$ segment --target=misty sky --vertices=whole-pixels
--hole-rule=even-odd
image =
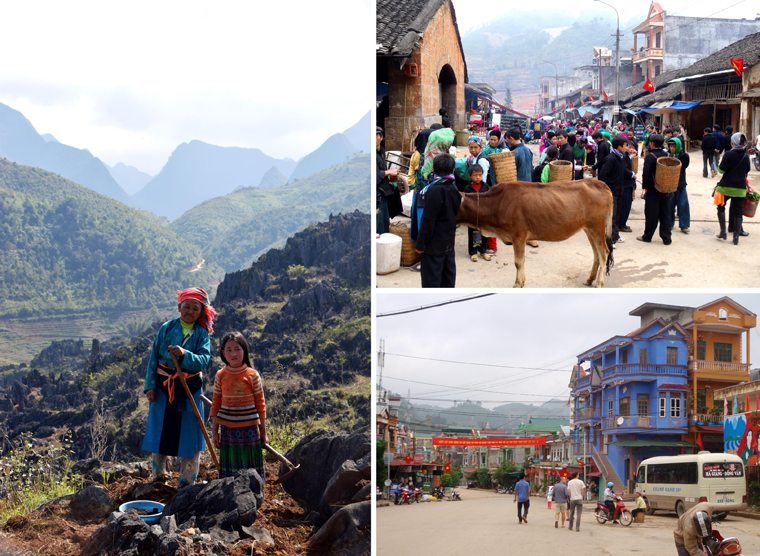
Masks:
[[[571,370],[577,355],[615,335],[628,333],[640,327],[640,319],[627,314],[646,301],[696,307],[722,297],[718,294],[651,294],[610,292],[541,294],[537,293],[509,292],[479,299],[404,315],[377,318],[377,339],[384,338],[386,353],[383,386],[405,396],[410,388],[412,398],[438,398],[442,400],[481,400],[487,408],[509,402],[538,403],[559,395],[558,400],[566,401]],[[376,308],[378,314],[469,296],[465,294],[387,294],[378,292]],[[418,357],[536,368],[540,370],[490,368],[403,358],[388,354],[412,355]],[[734,300],[756,314],[760,314],[760,294],[728,294]],[[760,368],[760,333],[755,327],[750,341],[752,368]],[[465,386],[486,392],[463,392],[446,386]],[[450,407],[453,402],[429,401],[435,405]],[[430,383],[435,385],[416,384],[391,377]],[[565,372],[550,372],[542,369],[563,369]],[[412,399],[413,403],[426,403],[421,399]]]
[[[98,2],[94,1],[44,2],[5,2],[0,20],[0,51],[4,52],[0,85],[0,101],[22,112],[40,133],[50,133],[63,143],[87,149],[110,165],[120,161],[156,175],[179,143],[195,139],[218,145],[259,148],[271,156],[299,158],[315,149],[332,134],[345,130],[371,109],[374,92],[374,1],[368,0],[257,2],[234,0],[225,2],[167,1]]]
[[[746,0],[733,7],[729,7],[738,2],[727,2],[721,3],[710,0],[661,0],[659,3],[667,13],[673,15],[695,17],[741,18],[754,19],[760,8],[757,4]],[[515,11],[515,3],[501,0],[453,0],[460,32],[465,33],[486,21]],[[575,15],[584,10],[597,10],[615,16],[614,10],[606,5],[590,0],[581,0],[570,2],[563,0],[544,0],[539,4],[528,4],[525,11],[531,11],[536,8],[546,11],[572,11]],[[618,2],[610,0],[607,4],[612,4],[618,10],[622,26],[629,18],[639,14],[646,14],[651,2],[644,0],[638,0],[630,2]],[[625,34],[630,35],[630,29],[621,29]]]

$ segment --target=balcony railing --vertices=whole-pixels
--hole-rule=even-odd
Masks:
[[[688,373],[686,366],[680,365],[666,365],[644,364],[627,364],[610,367],[604,370],[603,377],[605,379],[611,378],[617,376],[644,375],[667,375],[681,377],[686,377]]]
[[[724,420],[723,415],[701,414],[693,414],[689,413],[689,423],[696,421],[704,423],[708,425],[722,425]]]
[[[741,363],[718,362],[712,361],[690,360],[689,363],[689,370],[693,372],[696,371],[722,372],[731,373],[740,373],[749,375],[749,365]]]
[[[639,61],[648,58],[663,58],[663,48],[647,48],[634,53],[634,61]]]
[[[593,444],[590,442],[583,443],[577,444],[574,447],[576,457],[583,457],[585,456],[590,457],[593,452]]]
[[[597,417],[596,408],[586,408],[580,409],[575,413],[575,419],[578,420],[589,419]]]
[[[705,86],[694,85],[688,88],[692,100],[727,99],[741,97],[742,89],[742,83],[740,82]]]
[[[617,417],[605,418],[603,426],[604,429],[622,428],[652,428],[655,424],[653,419],[647,416],[643,417],[633,416],[619,416]],[[618,424],[619,418],[623,419],[622,423]]]

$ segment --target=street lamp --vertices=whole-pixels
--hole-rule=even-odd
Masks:
[[[619,28],[619,14],[616,8],[610,4],[607,3],[602,0],[594,0],[610,7],[614,9],[616,13],[617,19],[616,42],[616,51],[615,92],[615,104],[613,108],[613,114],[619,118],[620,107],[619,106],[619,61],[620,63],[619,54],[620,35]],[[601,65],[600,67],[600,73],[601,71]]]
[[[558,69],[556,64],[543,60],[542,61],[543,63],[552,64],[555,68],[555,113],[557,113],[559,109],[558,102]]]

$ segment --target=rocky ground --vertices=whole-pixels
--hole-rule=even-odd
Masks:
[[[240,472],[237,476],[220,480],[207,456],[202,461],[199,483],[176,492],[176,477],[165,483],[151,482],[148,464],[104,464],[94,459],[78,461],[71,471],[81,473],[88,485],[75,494],[59,498],[41,506],[27,516],[11,518],[0,531],[0,553],[15,554],[95,555],[120,554],[139,556],[204,554],[231,555],[271,554],[285,556],[308,553],[333,554],[370,554],[370,431],[365,428],[346,436],[318,430],[302,440],[285,456],[301,468],[282,485],[273,485],[273,479],[278,476],[278,464],[267,461],[266,474],[270,481],[263,484],[255,471]],[[137,499],[166,503],[160,525],[147,525],[134,512],[118,513],[119,505]],[[103,485],[104,470],[112,474],[113,482]]]

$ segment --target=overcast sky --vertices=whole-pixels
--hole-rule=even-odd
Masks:
[[[557,399],[565,401],[570,374],[577,355],[615,335],[628,333],[640,327],[640,319],[627,314],[645,302],[652,302],[697,307],[723,296],[716,294],[650,294],[609,292],[544,294],[512,292],[403,315],[377,318],[377,339],[384,338],[386,352],[383,387],[405,396],[410,388],[412,397],[483,401],[486,408],[509,402],[537,403],[561,394]],[[377,293],[377,310],[380,314],[468,296],[449,294],[421,294]],[[740,293],[728,295],[755,314],[760,314],[760,295]],[[418,357],[522,367],[518,369],[493,368],[413,359],[389,354],[410,355]],[[760,333],[755,327],[750,341],[752,368],[760,368]],[[486,392],[464,392],[447,386],[464,386],[486,390]],[[450,407],[452,402],[436,401],[432,404]],[[565,372],[552,372],[544,369],[561,369]],[[408,380],[431,383],[427,385],[413,383]]]
[[[722,3],[711,0],[660,0],[660,4],[666,12],[672,15],[695,17],[742,18],[754,19],[760,8],[756,2],[745,0],[739,2],[731,1]],[[515,11],[515,3],[501,0],[453,0],[460,32],[465,33],[484,22]],[[614,16],[614,10],[606,5],[590,0],[578,0],[570,3],[565,0],[544,0],[538,4],[526,4],[526,11],[531,11],[537,8],[547,11],[571,11],[576,15],[583,10],[595,9]],[[650,2],[643,0],[620,2],[610,0],[607,4],[613,4],[618,11],[622,24],[630,18],[639,14],[644,14],[649,10]]]
[[[0,101],[22,112],[40,133],[50,133],[63,143],[87,149],[110,165],[120,161],[152,174],[158,173],[173,150],[181,143],[195,139],[222,146],[257,147],[272,156],[298,158],[312,151],[331,135],[351,126],[374,105],[374,2],[370,0],[259,2],[236,0],[221,2],[175,1],[148,2],[48,1],[4,2],[0,22],[0,50],[4,56],[0,73]]]

